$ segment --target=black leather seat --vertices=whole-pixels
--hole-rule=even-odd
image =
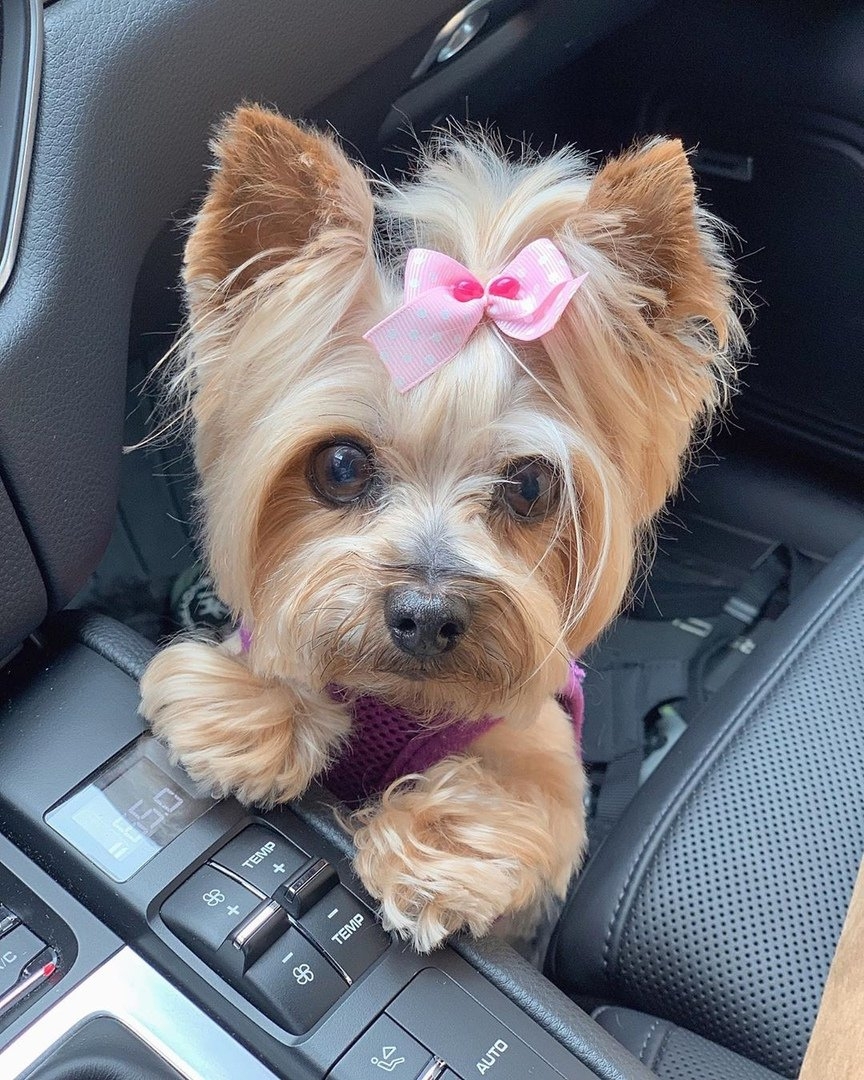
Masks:
[[[858,540],[835,559],[779,621],[771,641],[695,721],[644,787],[576,884],[549,950],[548,973],[572,998],[595,1007],[597,1021],[660,1076],[672,1080],[761,1080],[798,1074],[864,847],[864,541]]]
[[[667,1080],[780,1080],[778,1074],[722,1046],[673,1023],[641,1012],[610,1006],[602,1006],[594,1010],[594,1019],[654,1072]]]

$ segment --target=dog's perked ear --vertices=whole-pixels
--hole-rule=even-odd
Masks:
[[[560,238],[576,267],[590,270],[586,284],[544,343],[566,401],[584,425],[593,426],[595,443],[606,447],[609,461],[616,461],[638,523],[648,523],[680,481],[682,461],[694,434],[726,400],[735,383],[737,354],[746,346],[738,315],[740,306],[733,269],[725,253],[718,222],[698,204],[693,172],[679,140],[658,139],[606,162],[591,180],[584,197],[562,224]]]
[[[310,244],[328,237],[339,243],[345,261],[369,256],[373,215],[372,197],[362,171],[350,162],[333,138],[289,121],[277,113],[257,106],[240,106],[223,122],[211,144],[217,163],[186,246],[183,274],[191,313],[194,317],[234,296],[269,271],[287,264]]]
[[[711,238],[702,226],[693,172],[680,139],[657,139],[607,161],[593,178],[584,206],[586,213],[597,212],[604,220],[604,227],[591,242],[657,296],[648,300],[649,313],[671,330],[694,318],[707,320],[714,327],[720,347],[725,346],[729,331],[728,318],[732,289],[725,266],[718,265],[711,249]]]

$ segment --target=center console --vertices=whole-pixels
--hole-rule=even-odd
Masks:
[[[102,619],[87,625],[57,624],[45,642],[28,645],[4,673],[0,727],[0,856],[0,1077],[63,1080],[85,1074],[99,1080],[117,1077],[330,1080],[581,1080],[648,1077],[649,1073],[505,945],[460,941],[425,958],[383,931],[350,865],[350,849],[322,795],[264,813],[202,796],[142,726],[136,681],[148,649],[132,632]]]

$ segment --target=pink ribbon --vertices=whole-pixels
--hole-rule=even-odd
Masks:
[[[408,253],[403,304],[363,336],[379,354],[399,391],[404,393],[453,358],[462,349],[484,316],[488,316],[504,334],[517,340],[530,341],[545,335],[557,322],[569,301],[584,282],[588,273],[574,278],[561,252],[550,239],[539,239],[524,247],[504,269],[484,287],[464,266],[442,253],[417,247]]]

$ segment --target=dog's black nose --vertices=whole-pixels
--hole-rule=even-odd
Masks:
[[[392,589],[386,598],[385,615],[392,639],[401,651],[418,658],[429,658],[445,653],[454,647],[467,628],[470,620],[470,612],[467,602],[459,597],[443,595],[408,587]]]

